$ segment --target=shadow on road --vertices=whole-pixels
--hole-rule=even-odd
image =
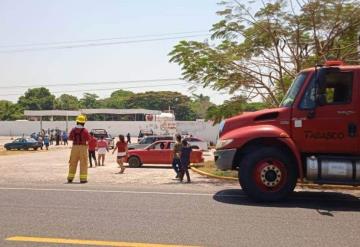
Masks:
[[[352,195],[338,192],[322,192],[304,191],[294,192],[285,200],[280,202],[268,203],[258,203],[253,201],[247,197],[241,189],[229,189],[217,192],[213,197],[213,199],[219,202],[223,203],[241,205],[252,206],[256,206],[286,208],[300,208],[315,209],[320,214],[326,216],[335,216],[330,212],[341,211],[347,211],[360,212],[360,198]]]

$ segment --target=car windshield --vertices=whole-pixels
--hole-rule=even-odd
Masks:
[[[153,143],[154,139],[153,141],[153,138],[144,138],[138,143],[141,144],[149,144]]]
[[[300,90],[306,78],[308,73],[300,73],[295,79],[290,87],[287,92],[280,105],[280,107],[291,107],[294,102],[296,97]]]

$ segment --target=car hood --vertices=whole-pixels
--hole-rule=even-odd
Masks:
[[[128,148],[136,148],[134,149],[139,148],[144,148],[151,145],[152,144],[130,144],[129,143]]]

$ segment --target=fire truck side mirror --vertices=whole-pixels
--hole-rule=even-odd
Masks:
[[[307,115],[308,120],[309,119],[311,119],[315,118],[315,109],[313,109],[309,111]]]

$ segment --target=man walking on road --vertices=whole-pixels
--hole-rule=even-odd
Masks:
[[[67,180],[70,184],[72,182],[75,176],[77,168],[78,162],[80,161],[80,183],[86,183],[87,181],[88,164],[87,159],[87,143],[91,137],[87,130],[84,126],[87,118],[83,115],[79,115],[76,119],[76,125],[71,131],[68,139],[73,141],[73,145],[71,151],[69,163],[69,171]]]
[[[176,174],[176,178],[179,178],[180,164],[180,154],[182,147],[181,139],[181,135],[177,134],[179,135],[176,135],[176,142],[173,148],[173,157],[172,166]]]

